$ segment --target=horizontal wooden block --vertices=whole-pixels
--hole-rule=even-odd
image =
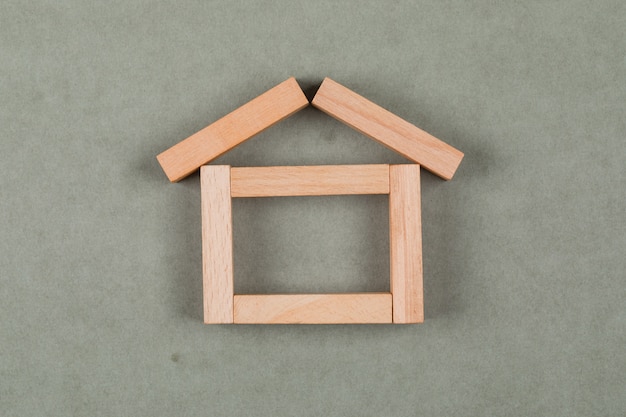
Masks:
[[[422,252],[420,179],[420,165],[390,165],[390,187],[389,204],[390,226],[390,272],[391,279],[390,286],[393,299],[393,323],[421,323],[424,319],[423,293]]]
[[[200,167],[264,130],[308,105],[308,101],[295,79],[292,77],[249,102],[200,131],[158,155],[157,158],[168,178],[173,182],[179,181],[194,172]]]
[[[291,166],[269,167],[247,167],[231,169],[231,197],[301,196],[339,195],[346,194],[389,194],[389,165],[330,165],[328,166]]]
[[[399,117],[330,79],[326,78],[316,94],[312,102],[314,106],[411,160],[420,164],[426,169],[447,180],[452,178],[463,157],[463,153]]]
[[[201,173],[202,241],[204,323],[233,323],[233,270],[232,237],[232,222],[230,188],[230,166],[202,166]]]
[[[241,324],[339,324],[392,323],[392,298],[390,293],[360,293],[356,294],[305,294],[283,295],[234,295],[234,322]]]

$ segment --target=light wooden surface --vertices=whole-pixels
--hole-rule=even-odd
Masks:
[[[390,165],[390,189],[389,202],[390,224],[390,255],[391,277],[390,287],[393,298],[393,323],[420,323],[424,321],[423,302],[422,236],[421,229],[420,165]]]
[[[194,172],[201,166],[211,161],[236,146],[308,105],[308,101],[295,79],[292,77],[230,113],[207,127],[158,155],[157,158],[168,178],[173,182],[179,181]]]
[[[290,166],[268,167],[247,167],[231,169],[231,197],[299,196],[310,196],[352,194],[389,194],[389,165],[329,165],[327,166]]]
[[[202,221],[203,288],[204,316],[204,323],[233,323],[233,266],[232,243],[232,221],[230,187],[230,166],[202,166],[201,171],[201,199]]]
[[[354,92],[326,77],[311,103],[321,110],[413,161],[421,165],[426,169],[447,180],[452,178],[463,157],[463,153],[394,114],[375,104]]]
[[[235,295],[234,302],[234,322],[241,324],[325,324],[392,323],[392,296],[387,293],[359,293],[357,294],[304,294],[282,295]]]

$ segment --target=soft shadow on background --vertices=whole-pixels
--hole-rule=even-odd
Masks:
[[[623,35],[626,3],[616,0],[524,3],[403,1],[177,2],[54,3],[7,1],[0,5],[0,408],[6,416],[93,415],[175,415],[340,416],[489,415],[612,416],[625,414],[626,290],[624,283],[626,240],[626,147],[626,40]],[[210,326],[203,325],[199,174],[171,185],[156,162],[156,155],[293,75],[310,99],[324,77],[330,77],[466,153],[454,180],[446,182],[426,172],[422,176],[425,320],[422,325]],[[386,290],[388,283],[388,206],[382,195],[235,201],[235,262],[238,291],[285,291]],[[400,163],[409,161],[313,108],[306,108],[211,163],[238,166]]]

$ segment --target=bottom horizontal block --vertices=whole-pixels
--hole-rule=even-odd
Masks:
[[[392,297],[390,293],[359,293],[355,294],[298,294],[276,295],[234,295],[234,323],[245,324],[347,324],[392,323]]]

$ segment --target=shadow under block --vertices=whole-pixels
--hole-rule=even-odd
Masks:
[[[230,187],[230,166],[202,166],[201,171],[202,243],[204,323],[233,323],[233,290],[232,217]]]
[[[195,171],[201,166],[209,162],[250,138],[308,105],[308,101],[296,80],[292,77],[271,89],[205,128],[158,155],[157,159],[170,181],[175,182],[181,180]]]
[[[392,323],[392,298],[390,293],[359,293],[357,294],[312,294],[266,295],[234,295],[234,322],[240,324],[353,324],[376,323]]]
[[[420,323],[424,321],[423,296],[422,240],[421,225],[420,170],[420,165],[391,165],[390,170],[390,189],[389,202],[390,224],[390,258],[391,274],[390,286],[393,299],[393,323]]]
[[[352,194],[389,194],[389,165],[328,165],[326,166],[290,166],[268,167],[247,167],[231,169],[231,197],[301,196],[341,195]]]
[[[332,80],[326,77],[313,99],[312,105],[411,160],[421,165],[431,172],[447,180],[452,178],[463,157],[463,153],[419,128]]]

